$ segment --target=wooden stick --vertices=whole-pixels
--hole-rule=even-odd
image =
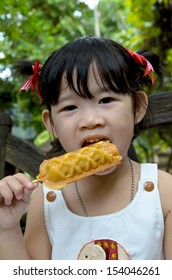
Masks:
[[[33,183],[37,183],[42,182],[40,180],[36,179],[32,180]]]

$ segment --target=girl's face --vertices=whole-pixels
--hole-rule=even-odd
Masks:
[[[63,79],[62,84],[62,88],[58,104],[52,107],[51,114],[51,118],[47,110],[43,110],[43,120],[46,128],[58,138],[64,149],[68,152],[79,149],[84,146],[97,140],[108,139],[117,146],[120,153],[123,157],[127,154],[128,149],[132,140],[134,131],[134,125],[142,119],[145,113],[145,109],[137,104],[134,115],[134,111],[132,99],[128,94],[120,94],[105,90],[100,87],[101,81],[97,73],[90,68],[89,75],[88,84],[90,91],[94,97],[93,99],[86,99],[77,95],[67,84],[65,77]],[[144,95],[144,104],[146,101],[146,95]],[[52,127],[51,120],[52,117],[53,125]]]

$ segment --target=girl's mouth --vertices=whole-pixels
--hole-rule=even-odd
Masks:
[[[106,138],[92,138],[85,140],[82,146],[83,147],[85,147],[92,144],[96,143],[100,141],[110,141]]]

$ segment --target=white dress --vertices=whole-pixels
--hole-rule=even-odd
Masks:
[[[118,212],[106,215],[90,217],[85,217],[74,214],[68,209],[65,202],[61,191],[55,191],[57,195],[54,202],[49,202],[46,198],[46,194],[51,190],[44,186],[44,201],[45,221],[48,233],[52,246],[52,259],[61,260],[76,260],[82,255],[86,259],[109,259],[113,260],[117,259],[148,260],[163,259],[163,245],[164,223],[158,187],[157,164],[141,164],[141,176],[138,187],[138,190],[132,202],[126,207]],[[149,191],[145,189],[145,182],[151,181],[153,188]]]

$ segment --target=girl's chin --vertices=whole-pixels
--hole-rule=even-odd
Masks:
[[[115,170],[117,166],[112,166],[114,167],[107,168],[106,170],[102,171],[96,173],[95,175],[102,176],[107,175],[111,173]]]

